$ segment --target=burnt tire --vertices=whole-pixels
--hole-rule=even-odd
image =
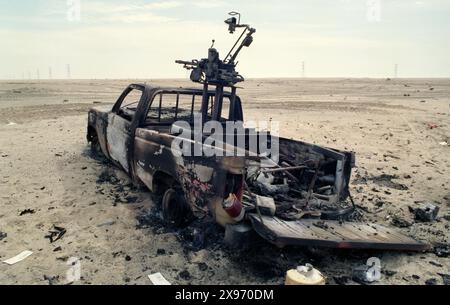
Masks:
[[[190,208],[185,199],[182,190],[179,188],[172,188],[167,189],[164,193],[161,206],[162,210],[163,219],[168,223],[177,227],[185,225],[189,223],[192,218],[192,214]]]

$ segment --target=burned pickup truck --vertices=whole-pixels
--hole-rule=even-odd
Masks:
[[[191,80],[204,86],[198,89],[162,88],[144,84],[131,84],[125,89],[111,109],[95,107],[89,111],[87,138],[94,152],[102,154],[129,174],[134,183],[144,185],[153,192],[162,194],[161,208],[164,220],[177,225],[185,224],[195,217],[212,217],[220,224],[227,227],[239,225],[251,228],[263,238],[278,246],[293,245],[306,245],[345,248],[360,248],[424,250],[427,246],[395,231],[378,225],[347,221],[355,209],[349,190],[351,171],[355,163],[354,153],[319,146],[281,137],[245,126],[241,100],[236,93],[236,84],[245,80],[235,69],[237,56],[243,47],[248,47],[252,43],[255,30],[249,26],[241,23],[234,15],[226,21],[232,34],[238,27],[245,30],[223,61],[214,47],[209,48],[207,58],[190,61],[176,61],[191,71]]]

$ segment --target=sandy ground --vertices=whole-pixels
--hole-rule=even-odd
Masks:
[[[450,260],[432,250],[426,253],[411,253],[294,248],[278,249],[263,242],[254,249],[239,252],[226,249],[221,242],[223,231],[218,226],[197,224],[182,230],[166,229],[157,219],[156,198],[148,191],[135,189],[125,175],[108,163],[91,157],[85,138],[88,108],[94,104],[112,104],[130,80],[75,80],[71,81],[0,81],[0,232],[7,233],[0,241],[0,261],[26,250],[34,251],[31,256],[14,265],[0,264],[0,284],[66,284],[67,261],[76,256],[81,262],[81,280],[75,284],[150,284],[146,274],[160,272],[173,284],[282,284],[286,270],[300,264],[311,263],[326,275],[329,283],[354,284],[351,279],[352,268],[365,263],[372,256],[380,258],[382,266],[381,284],[404,284],[445,283],[442,274],[450,274]],[[247,81],[240,93],[243,102],[246,119],[280,121],[282,136],[356,152],[357,166],[354,171],[351,190],[365,220],[391,226],[393,215],[410,222],[412,226],[396,229],[433,245],[449,242],[450,186],[450,147],[439,143],[450,142],[450,79],[445,79],[266,79]],[[416,222],[408,209],[429,202],[441,208],[437,220],[429,223]],[[45,236],[54,224],[68,230],[61,239],[52,243]],[[190,86],[189,81],[148,80],[158,85]],[[191,241],[200,228],[207,242],[199,244]],[[381,174],[394,175],[392,180],[379,180]]]

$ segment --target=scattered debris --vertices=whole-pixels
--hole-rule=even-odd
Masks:
[[[33,252],[28,250],[26,250],[11,258],[4,261],[3,262],[9,265],[12,265],[17,263],[25,259],[30,256]]]
[[[414,214],[415,218],[415,220],[425,222],[430,222],[435,220],[439,211],[439,207],[436,206],[432,204],[428,203],[421,207],[417,208],[409,207],[410,212]]]
[[[53,225],[52,229],[48,230],[49,234],[46,235],[45,238],[49,238],[50,242],[52,243],[58,240],[63,237],[63,236],[66,232],[66,230],[65,228],[54,225]]]
[[[171,283],[165,279],[161,273],[159,272],[157,273],[156,273],[148,275],[148,277],[154,286],[155,285],[171,285]]]
[[[444,244],[440,243],[434,246],[434,252],[436,256],[441,257],[448,257],[450,253],[450,247],[448,244]]]
[[[34,214],[35,212],[35,210],[33,209],[24,209],[26,210],[22,210],[19,215],[20,216],[22,216],[28,214]]]
[[[371,180],[376,184],[380,186],[382,186],[399,190],[407,190],[409,189],[406,185],[392,181],[392,179],[396,179],[400,178],[396,175],[380,174],[382,175],[372,177],[368,179]]]
[[[402,228],[410,227],[412,224],[412,223],[404,219],[397,215],[394,215],[391,221],[392,225],[393,225],[397,227]]]

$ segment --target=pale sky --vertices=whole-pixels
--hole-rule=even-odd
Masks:
[[[252,0],[127,0],[80,0],[80,19],[77,21],[76,6],[77,0],[0,0],[0,78],[19,79],[36,78],[38,69],[41,80],[48,78],[50,66],[53,78],[67,78],[66,66],[70,64],[72,78],[183,78],[187,76],[187,72],[173,62],[177,59],[193,59],[206,57],[212,39],[216,40],[216,47],[224,57],[239,33],[230,35],[224,22],[229,11],[239,11],[242,15],[242,22],[251,24],[256,29],[253,46],[243,50],[239,58],[238,71],[245,77],[301,77],[304,60],[306,77],[394,77],[394,65],[398,63],[398,77],[450,77],[450,1],[446,0]],[[75,19],[69,20],[68,15]]]

